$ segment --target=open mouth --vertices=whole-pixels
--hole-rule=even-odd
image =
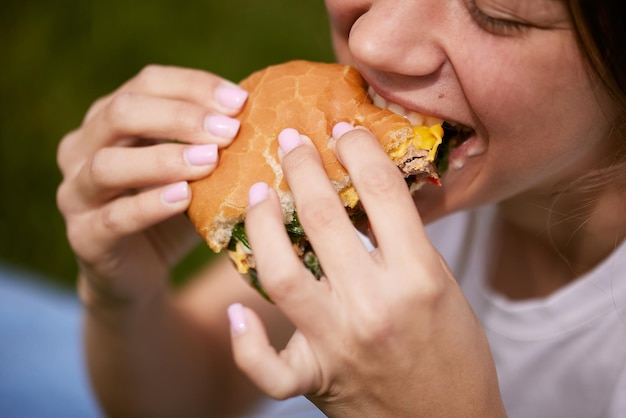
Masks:
[[[434,161],[439,174],[444,173],[448,167],[450,152],[459,146],[474,134],[474,130],[469,127],[453,121],[447,121],[434,117],[408,110],[397,104],[389,102],[378,94],[370,87],[368,90],[368,94],[374,105],[391,111],[406,118],[412,126],[431,126],[439,124],[443,127],[443,134],[442,141],[437,150],[437,154]]]

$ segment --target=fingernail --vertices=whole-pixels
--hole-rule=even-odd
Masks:
[[[340,138],[342,136],[346,133],[355,129],[355,128],[352,124],[345,122],[339,122],[333,127],[332,132],[332,136],[336,139]]]
[[[252,207],[263,201],[267,199],[269,195],[269,187],[266,183],[260,182],[252,185],[249,190],[249,207]]]
[[[278,140],[281,150],[286,154],[297,147],[303,144],[303,142],[299,132],[296,130],[291,128],[287,128],[280,132],[278,136]]]
[[[223,106],[229,109],[235,110],[239,110],[242,108],[248,97],[248,92],[242,89],[237,87],[226,86],[222,86],[216,89],[216,98],[219,103]]]
[[[218,148],[217,144],[207,144],[203,145],[199,145],[191,146],[186,148],[184,154],[186,161],[190,164],[195,166],[199,166],[211,164],[215,164],[218,159]]]
[[[189,199],[189,187],[187,181],[183,181],[171,185],[165,188],[162,193],[162,198],[164,202],[171,204],[180,202]]]
[[[205,118],[204,123],[204,129],[212,134],[222,138],[229,139],[233,139],[237,134],[239,130],[240,126],[240,121],[236,119],[221,115],[210,115]]]
[[[247,323],[244,310],[243,305],[239,303],[235,303],[230,305],[227,309],[227,314],[229,319],[231,331],[235,335],[239,335],[243,333],[247,330]]]

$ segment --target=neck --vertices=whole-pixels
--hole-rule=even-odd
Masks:
[[[613,252],[626,236],[626,193],[622,190],[606,188],[598,192],[563,192],[556,195],[523,195],[502,203],[500,209],[502,224],[500,231],[500,255],[497,259],[492,283],[495,289],[514,299],[519,299],[546,296],[592,269]]]

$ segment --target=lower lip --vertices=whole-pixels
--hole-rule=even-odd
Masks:
[[[470,159],[484,154],[486,150],[485,144],[473,133],[470,137],[466,139],[463,143],[453,149],[449,153],[449,167],[454,170],[459,170],[463,168],[468,160]]]

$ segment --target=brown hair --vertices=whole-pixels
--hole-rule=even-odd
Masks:
[[[626,27],[623,23],[623,15],[621,11],[620,0],[569,0],[570,12],[582,51],[592,70],[599,78],[608,90],[624,109],[626,109]]]
[[[626,27],[623,22],[621,0],[569,0],[567,4],[576,33],[581,51],[588,64],[592,74],[597,77],[620,108],[615,127],[619,137],[618,151],[603,174],[598,173],[600,178],[616,178],[626,184]]]

